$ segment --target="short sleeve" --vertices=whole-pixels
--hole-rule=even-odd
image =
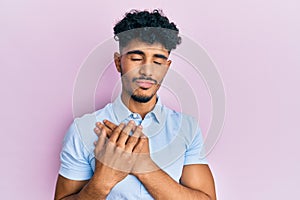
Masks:
[[[197,164],[208,164],[206,158],[201,158],[200,152],[203,151],[203,143],[202,134],[199,128],[197,126],[196,133],[190,144],[189,144],[185,153],[185,158],[184,165]]]
[[[62,150],[60,155],[61,165],[60,167],[59,174],[69,179],[74,180],[87,180],[91,178],[93,174],[93,171],[89,162],[89,154],[87,150],[86,150],[78,132],[75,122],[73,122],[69,128],[64,139],[63,144]]]

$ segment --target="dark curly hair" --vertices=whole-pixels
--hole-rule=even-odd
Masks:
[[[163,45],[169,52],[173,49],[175,49],[177,45],[181,43],[181,37],[178,36],[179,32],[178,28],[176,26],[173,22],[170,22],[168,18],[164,16],[162,11],[156,9],[151,12],[147,11],[143,11],[133,10],[125,14],[125,16],[122,20],[117,23],[113,29],[114,31],[115,38],[119,43],[120,51],[124,47],[126,47],[129,42],[134,39],[139,39],[144,42],[151,44],[157,42]]]

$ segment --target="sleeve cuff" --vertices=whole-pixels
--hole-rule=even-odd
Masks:
[[[80,181],[87,180],[91,179],[93,175],[91,172],[85,171],[79,171],[67,169],[61,166],[59,172],[60,175],[71,180],[76,180]]]

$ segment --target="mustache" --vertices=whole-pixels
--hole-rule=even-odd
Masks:
[[[135,82],[137,80],[143,80],[152,81],[156,84],[157,84],[157,80],[155,80],[149,77],[147,77],[141,76],[143,77],[134,78],[133,77],[132,82]]]

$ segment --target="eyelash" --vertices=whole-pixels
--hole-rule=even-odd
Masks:
[[[141,61],[143,59],[135,58],[131,58],[132,61]]]
[[[135,58],[131,58],[132,61],[141,61],[143,59]],[[161,65],[161,63],[154,61],[155,64],[160,65]]]

